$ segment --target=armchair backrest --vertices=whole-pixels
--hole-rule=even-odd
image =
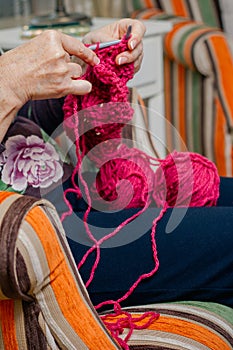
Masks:
[[[157,0],[132,0],[134,10],[140,10],[148,8],[155,8],[159,10],[163,11],[168,15],[172,15],[184,17],[205,23],[206,25],[214,27],[222,27],[221,14],[218,0]]]

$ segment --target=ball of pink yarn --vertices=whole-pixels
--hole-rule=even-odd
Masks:
[[[212,206],[216,205],[219,194],[219,186],[220,180],[217,169],[214,163],[200,154],[188,152],[180,152],[174,151],[161,161],[160,165],[156,171],[154,177],[154,187],[153,196],[156,206],[163,207],[166,202],[169,207],[177,207]]]
[[[108,208],[113,209],[136,208],[151,204],[151,196],[153,189],[153,171],[146,156],[135,148],[128,149],[128,153],[126,156],[126,147],[122,146],[123,152],[120,158],[120,152],[118,151],[114,157],[102,165],[96,177],[96,184],[94,192],[108,202]]]

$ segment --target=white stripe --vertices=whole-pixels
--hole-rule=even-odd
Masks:
[[[27,252],[31,261],[36,278],[38,282],[36,285],[40,287],[35,296],[39,304],[44,318],[48,324],[52,331],[52,333],[56,334],[56,338],[60,340],[64,347],[64,349],[71,350],[77,350],[77,344],[80,350],[84,349],[86,350],[88,349],[65,318],[61,311],[59,314],[59,323],[64,324],[65,328],[68,329],[72,339],[73,339],[72,343],[63,331],[54,318],[54,315],[52,315],[49,308],[47,304],[47,299],[45,295],[46,288],[45,281],[46,277],[43,272],[40,261],[44,257],[40,256],[38,258],[38,251],[35,250],[33,245],[26,233],[23,229],[23,225],[20,229],[18,239],[22,244]],[[60,309],[57,303],[53,305],[53,311],[57,314]],[[53,294],[53,297],[54,302],[57,300]],[[32,240],[36,239],[34,235],[31,239]]]
[[[148,331],[140,331],[135,330],[132,335],[130,339],[129,344],[134,344],[138,341],[139,344],[143,344],[144,341],[147,345],[149,343],[154,345],[158,345],[169,346],[169,345],[178,346],[185,350],[209,350],[209,347],[207,347],[199,342],[196,341],[190,338],[188,338],[167,332],[157,331],[152,331],[154,330]]]

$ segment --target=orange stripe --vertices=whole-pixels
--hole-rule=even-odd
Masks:
[[[155,331],[160,331],[178,335],[189,338],[202,344],[206,346],[212,350],[232,350],[228,343],[223,340],[220,335],[218,335],[205,327],[204,325],[202,326],[189,321],[182,320],[165,316],[161,316],[151,324],[147,329]],[[117,317],[108,317],[106,321],[115,323]],[[141,320],[143,321],[137,322],[137,326],[141,326],[142,328],[145,323],[145,320]],[[133,314],[134,317],[140,317],[142,314]],[[123,317],[120,314],[119,318]]]
[[[18,345],[15,326],[14,313],[14,301],[12,300],[3,300],[5,301],[0,301],[0,320],[4,345],[4,347],[8,350],[16,350],[18,349]]]
[[[7,198],[12,195],[16,195],[15,194],[14,192],[0,191],[0,203],[1,203]]]
[[[145,11],[143,11],[140,17],[140,18],[145,20],[150,18],[156,15],[161,13],[161,11],[160,10],[151,8],[152,9],[149,9]]]
[[[215,99],[216,109],[216,121],[214,133],[214,140],[215,160],[218,171],[220,176],[226,176],[226,172],[225,153],[225,130],[226,124],[225,117],[223,112],[222,107],[218,98]]]
[[[102,328],[97,323],[94,319],[91,312],[83,301],[77,289],[75,282],[71,273],[69,267],[64,259],[63,253],[57,239],[54,229],[49,220],[39,207],[35,207],[27,215],[26,220],[33,228],[37,233],[46,254],[48,264],[51,272],[50,277],[51,283],[50,285],[53,291],[60,309],[67,321],[88,347],[89,349],[94,350],[100,348],[105,350],[116,349],[104,333]]]
[[[218,35],[210,37],[210,41],[212,45],[212,49],[214,50],[214,58],[215,62],[217,62],[216,66],[220,84],[219,89],[224,93],[224,97],[226,100],[228,106],[232,121],[233,123],[233,97],[232,99],[233,93],[233,61],[232,56],[225,37]]]
[[[217,72],[217,79],[218,87],[223,99],[227,109],[228,116],[231,120],[231,125],[233,122],[233,98],[232,100],[233,92],[233,62],[231,52],[228,46],[226,39],[223,35],[216,35],[210,38],[211,48],[214,53],[214,59],[215,65]],[[224,112],[217,103],[218,119],[218,125],[216,125],[215,149],[216,155],[217,160],[216,161],[221,176],[225,176],[226,172],[225,158],[224,149],[225,145],[223,143],[225,132],[226,122],[224,115]]]
[[[172,319],[169,317],[164,316],[160,316],[158,320],[153,323],[148,329],[157,330],[173,333],[192,339],[211,348],[211,350],[231,350],[231,348],[221,337],[217,335],[213,332],[205,328],[204,326],[198,325],[192,322],[181,320],[176,319]],[[143,322],[140,323],[143,324]]]
[[[187,21],[179,23],[178,23],[174,25],[172,30],[165,35],[164,44],[164,48],[167,54],[169,55],[170,59],[175,59],[175,57],[173,53],[173,50],[172,43],[176,34],[179,30],[180,28],[185,26],[188,24],[193,23],[193,21]]]
[[[153,1],[151,0],[144,0],[146,7],[147,7],[149,8],[154,7]]]
[[[150,8],[154,7],[153,1],[151,0],[144,0],[146,7]]]
[[[189,17],[189,13],[187,11],[185,4],[183,0],[173,0],[172,3],[172,5],[174,10],[174,14],[179,15],[177,16],[182,16]]]
[[[185,113],[185,67],[180,64],[178,64],[178,101],[179,121],[179,129],[178,131],[181,137],[180,147],[181,151],[185,151],[184,143],[186,143],[186,131],[185,126],[186,128],[186,121],[185,123],[186,118]]]

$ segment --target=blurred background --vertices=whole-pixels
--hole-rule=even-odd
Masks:
[[[68,13],[79,12],[85,13],[90,16],[107,17],[121,17],[126,15],[126,4],[127,0],[64,0],[65,7]],[[54,11],[56,5],[56,1],[54,0],[0,0],[0,20],[7,17],[27,17],[31,15],[44,15]]]

